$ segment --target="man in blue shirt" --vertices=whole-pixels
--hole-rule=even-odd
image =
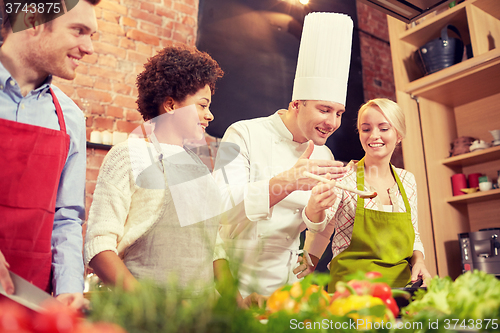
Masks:
[[[101,0],[81,0],[76,5],[68,0],[51,4],[52,14],[58,9],[65,15],[47,18],[48,4],[41,3],[25,11],[0,0],[3,17],[2,33],[4,42],[0,49],[0,263],[0,283],[7,293],[14,294],[14,286],[8,272],[10,270],[53,295],[63,303],[77,309],[88,304],[83,296],[82,223],[85,214],[84,193],[86,166],[86,131],[82,112],[61,90],[50,84],[53,75],[69,80],[74,79],[79,60],[85,55],[93,53],[91,37],[97,28],[94,6]]]

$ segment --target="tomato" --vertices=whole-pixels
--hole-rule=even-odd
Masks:
[[[390,297],[386,299],[385,298],[384,302],[389,310],[391,311],[395,318],[398,315],[400,311],[398,306],[394,298],[392,297]]]
[[[392,297],[392,290],[390,286],[388,284],[380,282],[376,282],[378,283],[373,283],[371,286],[371,295],[375,297],[377,297],[384,301],[389,298]]]
[[[356,294],[361,295],[369,294],[371,284],[369,281],[363,280],[352,280],[347,283],[347,284],[353,288],[356,293]]]
[[[343,292],[339,291],[335,291],[331,298],[331,301],[333,301],[339,298],[347,297],[352,294],[348,291],[350,290],[345,289]]]
[[[11,332],[20,333],[27,333],[31,331],[31,322],[29,313],[27,309],[18,304],[6,299],[2,299],[0,302],[0,332],[5,333]]]
[[[382,274],[380,272],[373,271],[365,273],[365,276],[366,278],[371,280],[372,279],[381,278],[382,276]]]
[[[46,310],[43,312],[36,313],[33,319],[33,330],[37,333],[70,333],[74,331],[80,321],[81,315],[76,311],[62,304],[60,306],[56,303],[52,303],[48,306],[43,308]]]

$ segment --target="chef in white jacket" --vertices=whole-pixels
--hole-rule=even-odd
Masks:
[[[225,215],[221,223],[220,235],[224,239],[233,275],[238,277],[240,292],[244,298],[253,292],[268,296],[283,284],[295,282],[313,270],[329,241],[329,235],[317,234],[310,252],[312,261],[308,263],[299,256],[300,233],[306,228],[302,218],[302,213],[310,195],[310,191],[318,182],[302,175],[305,170],[320,175],[330,174],[332,178],[340,178],[346,171],[341,162],[335,161],[331,151],[325,145],[327,138],[340,126],[345,104],[351,49],[353,24],[350,16],[334,13],[310,13],[305,18],[291,103],[287,109],[277,110],[272,116],[237,122],[228,128],[219,147],[214,175],[223,193]]]

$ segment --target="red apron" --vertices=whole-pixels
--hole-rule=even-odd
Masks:
[[[61,130],[57,130],[1,119],[0,121],[0,249],[10,266],[10,270],[24,278],[45,291],[51,293],[51,265],[52,261],[51,242],[55,210],[56,197],[61,174],[68,154],[70,139],[67,133],[62,110],[54,92],[50,89]]]

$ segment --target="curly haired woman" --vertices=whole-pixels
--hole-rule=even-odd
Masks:
[[[100,170],[89,216],[85,247],[85,261],[106,284],[121,284],[125,290],[133,290],[141,279],[149,279],[176,290],[189,291],[187,298],[200,298],[214,293],[214,278],[226,277],[220,273],[228,268],[218,232],[220,209],[218,190],[208,169],[193,152],[184,146],[187,140],[201,140],[206,127],[214,118],[209,108],[215,83],[224,74],[218,64],[208,54],[186,46],[172,46],[162,50],[145,64],[145,69],[137,78],[138,94],[138,110],[146,122],[137,131],[139,135],[113,147],[107,155]],[[238,294],[238,302],[243,301]]]

